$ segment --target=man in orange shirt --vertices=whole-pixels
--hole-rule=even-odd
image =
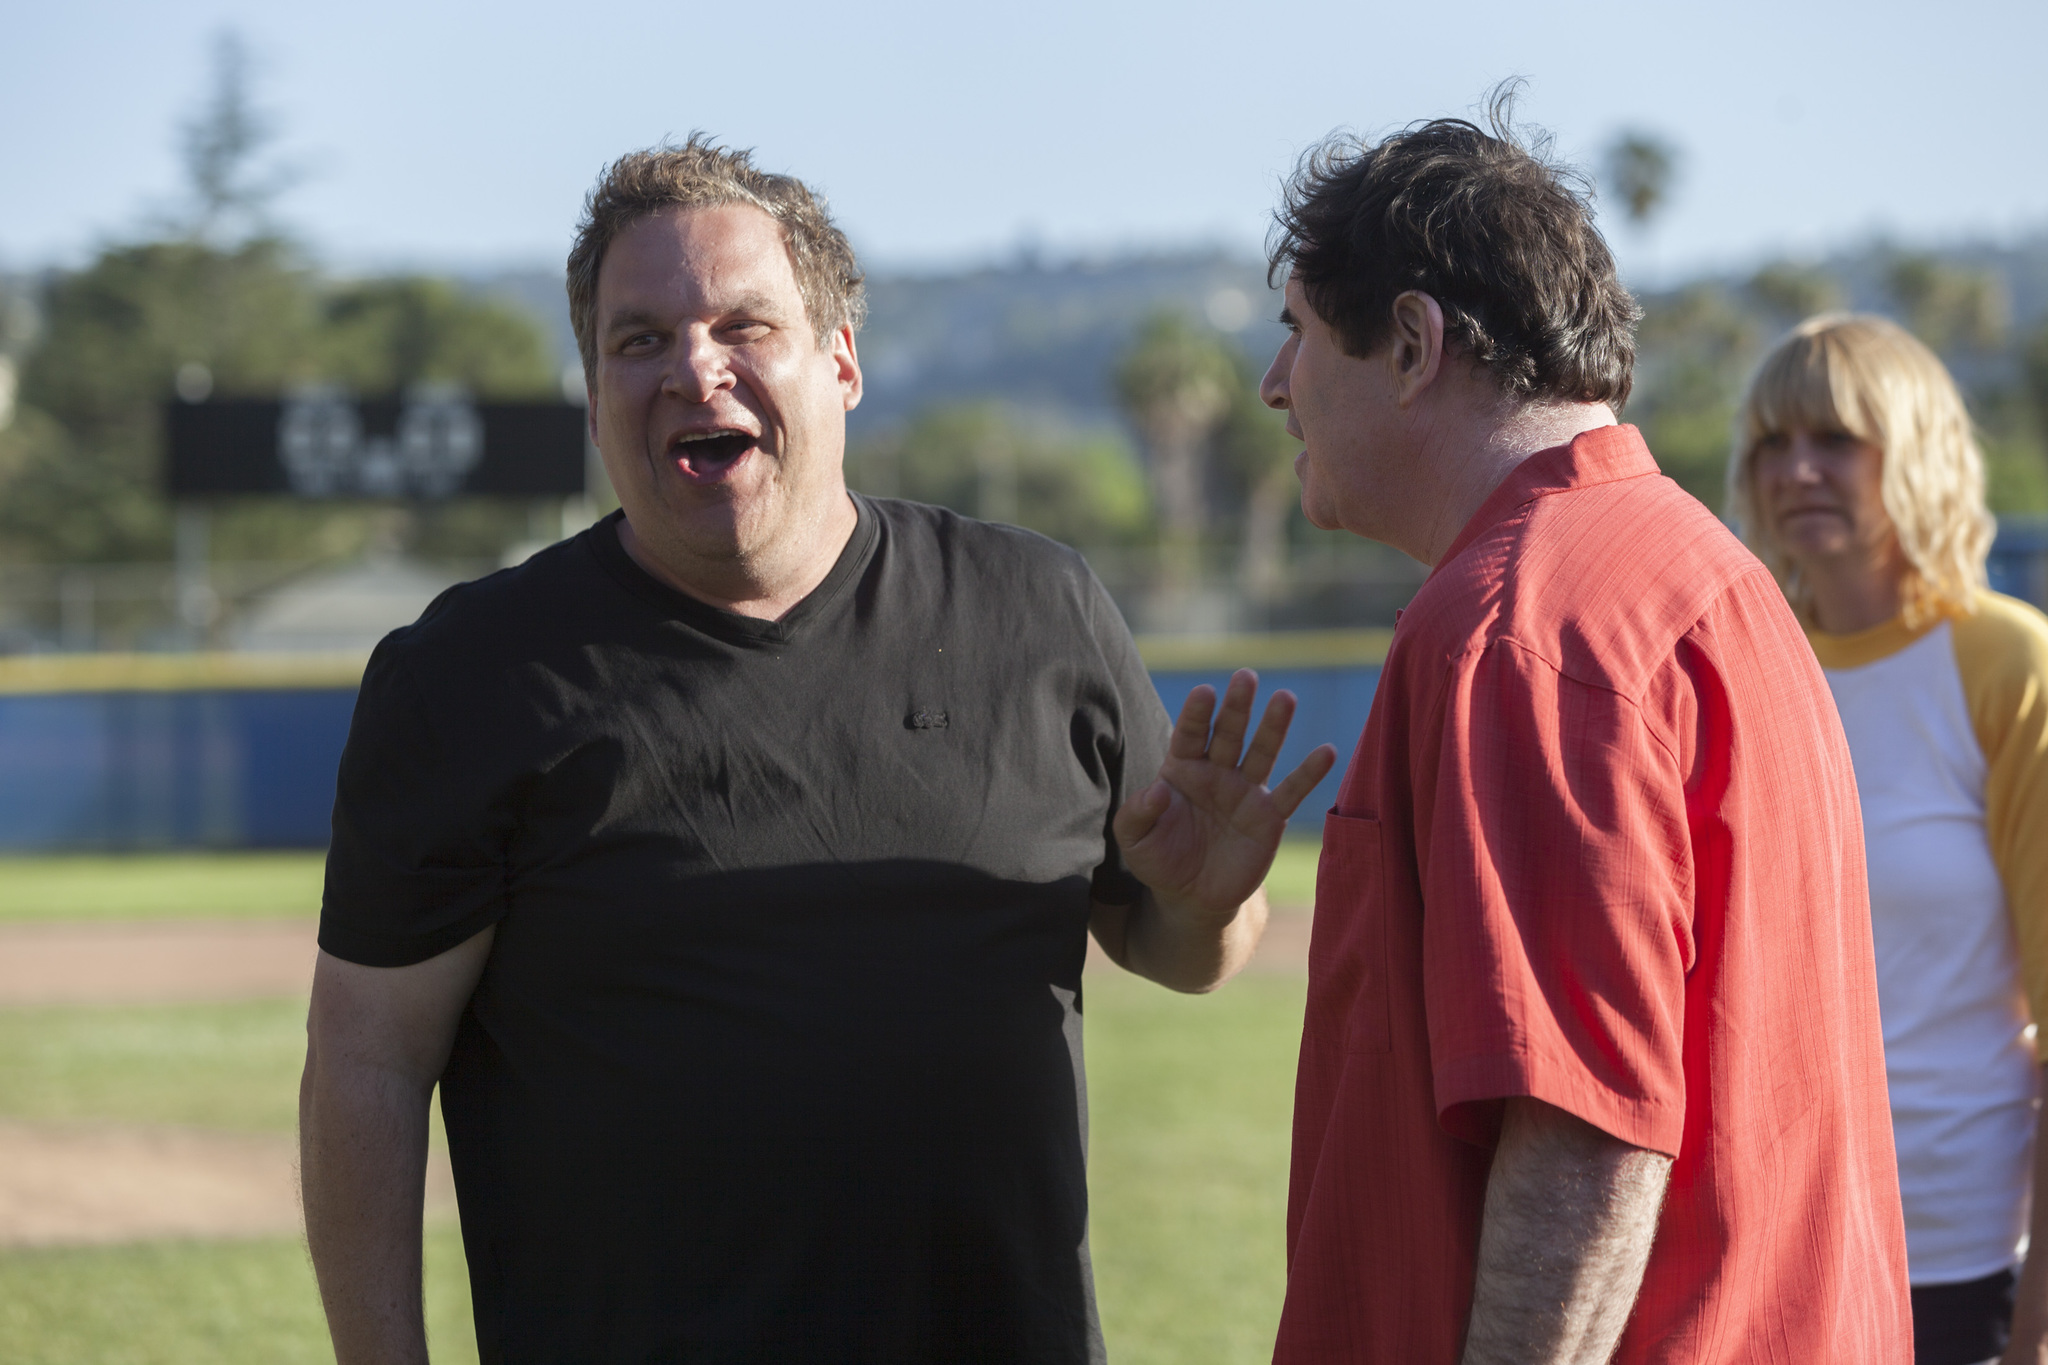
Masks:
[[[1262,385],[1266,402],[1289,413],[1308,518],[1397,546],[1434,569],[1397,626],[1366,731],[1326,825],[1296,1107],[1287,1291],[1277,1362],[1879,1362],[1911,1359],[1902,1225],[1888,1122],[1856,787],[1828,690],[1772,577],[1705,508],[1663,477],[1635,429],[1614,424],[1629,391],[1636,309],[1570,180],[1516,142],[1498,105],[1492,135],[1464,121],[1434,121],[1369,145],[1330,143],[1303,163],[1281,210],[1274,269],[1286,271],[1287,340]]]

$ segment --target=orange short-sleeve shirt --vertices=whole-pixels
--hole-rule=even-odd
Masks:
[[[1524,462],[1479,510],[1400,619],[1363,737],[1325,828],[1298,1085],[1289,1220],[1289,1280],[1277,1362],[1455,1362],[1463,1348],[1489,1162],[1504,1098],[1536,1097],[1675,1162],[1645,1282],[1615,1360],[1622,1362],[1910,1361],[1911,1339],[1903,1234],[1889,1125],[1856,789],[1842,730],[1810,648],[1769,573],[1699,504],[1662,475],[1633,427],[1602,428]]]

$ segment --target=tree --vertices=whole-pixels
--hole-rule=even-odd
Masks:
[[[1741,296],[1710,283],[1647,299],[1638,339],[1639,355],[1636,386],[1626,417],[1639,426],[1663,470],[1710,508],[1722,508],[1727,457],[1742,387],[1767,335],[1755,313],[1745,308]]]
[[[1984,350],[1997,346],[2005,337],[2010,310],[2003,283],[1992,274],[1952,265],[1928,254],[1909,254],[1896,258],[1887,273],[1886,283],[1907,324],[1930,348],[1945,354],[1959,349]]]
[[[1231,388],[1231,404],[1217,430],[1213,442],[1218,461],[1241,479],[1245,494],[1241,523],[1239,570],[1241,587],[1252,601],[1267,605],[1279,598],[1287,583],[1287,524],[1299,501],[1299,485],[1295,472],[1295,458],[1301,447],[1287,432],[1283,415],[1265,406],[1258,392],[1258,378],[1249,362],[1238,359],[1238,382]]]
[[[187,240],[112,247],[82,271],[53,277],[44,290],[42,339],[24,363],[20,396],[24,420],[32,411],[54,423],[57,432],[25,437],[11,455],[0,496],[0,536],[12,557],[58,561],[155,559],[170,551],[170,510],[156,489],[161,405],[173,395],[175,373],[185,364],[203,366],[218,394],[274,394],[294,381],[317,376],[317,307],[313,278],[289,247],[274,239],[257,239],[230,250]]]
[[[453,383],[480,397],[512,399],[555,396],[559,386],[538,322],[514,306],[466,296],[449,280],[412,276],[357,281],[334,288],[321,305],[323,376],[363,393],[391,393],[422,383]]]
[[[1675,146],[1652,132],[1640,129],[1624,130],[1609,145],[1604,156],[1606,179],[1621,202],[1630,221],[1641,229],[1666,205],[1675,178],[1679,157]]]
[[[1112,436],[1075,432],[1033,423],[1005,404],[986,401],[931,406],[906,425],[862,442],[847,453],[848,482],[863,491],[947,506],[966,514],[1018,524],[1073,545],[1089,548],[1131,543],[1143,536],[1149,519],[1143,475],[1125,444]]]
[[[1241,362],[1222,336],[1195,325],[1179,312],[1160,312],[1147,319],[1115,371],[1115,390],[1146,451],[1162,530],[1168,575],[1191,578],[1197,549],[1208,527],[1205,467],[1210,438],[1231,409],[1233,395],[1242,385]]]
[[[218,41],[211,97],[182,133],[192,213],[159,240],[111,246],[82,270],[52,275],[43,288],[41,336],[21,366],[18,419],[0,434],[0,557],[56,562],[162,559],[171,552],[171,509],[157,489],[162,407],[183,386],[187,396],[274,397],[302,382],[339,382],[366,394],[387,393],[421,381],[459,382],[482,398],[550,395],[556,382],[544,336],[534,321],[512,307],[471,298],[449,282],[408,276],[329,285],[262,216],[282,181],[255,166],[270,126],[251,106],[246,53],[231,33]],[[219,508],[212,535],[216,558],[290,558],[345,553],[362,543],[370,522],[365,508],[263,500]],[[495,557],[502,545],[525,534],[526,509],[466,507],[430,514],[420,535],[440,553]]]
[[[2022,359],[2025,386],[2032,403],[2038,431],[2044,446],[2048,446],[2048,317],[2044,317],[2028,339]]]
[[[219,241],[267,234],[266,217],[268,206],[293,178],[287,170],[258,167],[258,156],[274,136],[275,121],[252,104],[251,61],[247,46],[238,33],[231,29],[218,32],[213,43],[211,88],[206,102],[181,128],[181,146],[191,197],[187,233],[194,241]]]
[[[1845,293],[1836,279],[1823,271],[1789,262],[1775,262],[1762,267],[1748,282],[1747,289],[1751,296],[1767,310],[1790,324],[1811,316],[1842,307]]]

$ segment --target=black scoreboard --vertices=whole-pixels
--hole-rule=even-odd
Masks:
[[[307,392],[276,402],[226,401],[167,405],[166,491],[175,499],[261,494],[314,498],[435,500],[458,496],[529,498],[573,497],[585,492],[585,408],[567,403],[474,403],[458,394],[424,393],[360,402],[335,392]]]

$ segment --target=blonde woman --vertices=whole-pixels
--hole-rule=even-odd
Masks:
[[[1959,392],[1938,358],[1901,328],[1878,317],[1833,315],[1808,320],[1765,359],[1744,402],[1731,463],[1729,493],[1750,543],[1775,572],[1807,629],[1840,711],[1853,758],[1863,812],[1879,985],[1920,1365],[1968,1365],[1994,1358],[2033,1363],[2048,1346],[2048,1254],[2016,1270],[2029,1229],[2029,1194],[2048,1149],[2036,1140],[2039,1063],[2027,1028],[2048,1015],[2048,619],[2029,605],[1987,591],[1983,568],[1994,528],[1984,505],[1983,466]],[[2034,1215],[2032,1231],[2048,1247],[2048,1217]]]

